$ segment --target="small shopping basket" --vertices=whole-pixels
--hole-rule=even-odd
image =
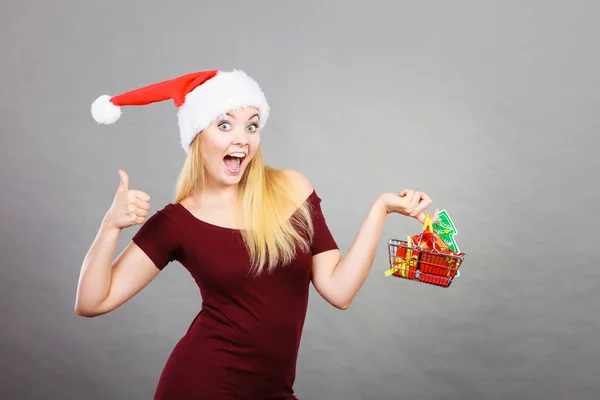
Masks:
[[[406,241],[395,239],[388,240],[388,248],[390,268],[386,272],[386,276],[392,276],[442,287],[449,287],[455,278],[460,276],[459,269],[465,257],[465,253],[455,253],[444,248],[444,242],[436,235],[429,221],[425,225],[421,233],[412,237],[408,236]]]

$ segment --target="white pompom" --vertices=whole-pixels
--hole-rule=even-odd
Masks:
[[[121,109],[119,106],[115,106],[110,100],[112,96],[106,95],[102,95],[93,102],[91,106],[91,112],[93,117],[95,121],[101,124],[112,124],[120,118],[121,114]]]

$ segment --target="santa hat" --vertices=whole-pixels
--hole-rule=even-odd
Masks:
[[[94,119],[101,124],[112,124],[121,117],[121,106],[134,106],[145,105],[171,99],[178,109],[177,114],[181,145],[187,154],[191,143],[198,133],[210,125],[214,120],[230,111],[249,106],[255,106],[259,111],[259,128],[264,127],[269,116],[270,108],[262,91],[257,83],[242,71],[238,70],[227,72],[216,70],[211,70],[187,74],[173,79],[149,85],[115,96],[103,95],[97,98],[91,105],[91,112]]]

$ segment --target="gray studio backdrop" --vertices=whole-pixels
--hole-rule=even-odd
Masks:
[[[347,251],[372,201],[382,192],[412,188],[428,192],[437,207],[448,209],[458,228],[457,242],[468,255],[459,278],[447,289],[386,277],[386,240],[417,233],[421,225],[407,217],[389,216],[371,275],[348,311],[337,311],[312,291],[295,388],[299,399],[591,399],[600,397],[600,309],[597,218],[600,135],[599,2],[587,1],[368,1],[256,1],[250,2],[2,1],[0,17],[1,133],[0,151],[1,315],[0,397],[4,399],[150,399],[165,360],[198,311],[202,300],[191,278],[180,264],[171,264],[143,292],[111,314],[90,320],[74,315],[73,308],[80,265],[119,183],[118,168],[128,171],[132,187],[149,192],[153,212],[172,201],[175,179],[184,158],[177,132],[175,108],[170,102],[127,110],[115,126],[96,126],[89,112],[90,103],[102,93],[115,94],[196,70],[242,68],[259,81],[273,107],[272,119],[262,134],[268,164],[304,171],[322,197],[325,214],[342,251]],[[124,231],[117,251],[121,251],[138,227]]]

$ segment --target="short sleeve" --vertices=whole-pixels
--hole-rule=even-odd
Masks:
[[[315,255],[326,251],[339,249],[339,248],[328,226],[320,204],[321,204],[321,200],[314,190],[309,199],[310,205],[311,205],[312,219],[314,231],[311,247],[312,254]]]
[[[161,210],[159,210],[144,222],[136,234],[133,236],[132,241],[141,248],[148,257],[153,261],[157,268],[161,270],[172,261],[181,261],[181,246],[177,232],[175,221],[172,211],[172,207],[169,205]]]

